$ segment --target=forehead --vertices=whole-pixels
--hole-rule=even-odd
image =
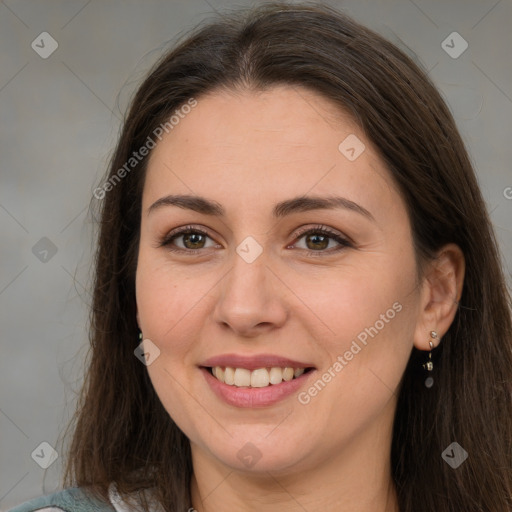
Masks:
[[[305,153],[315,149],[319,151],[337,149],[340,135],[358,132],[358,128],[351,118],[332,102],[317,93],[301,87],[282,85],[263,90],[216,90],[198,99],[197,106],[184,116],[166,137],[155,154],[162,151],[165,144],[185,147],[191,143],[209,154],[217,149],[219,154],[224,156],[242,149],[246,155],[252,154],[262,159],[269,155],[277,157],[285,146],[295,147],[296,151]],[[267,151],[262,155],[258,151],[263,144]],[[195,154],[199,159],[204,154]]]
[[[292,86],[279,86],[263,91],[216,91],[197,99],[197,105],[181,119],[153,150],[148,166],[144,194],[148,201],[154,200],[164,193],[195,193],[212,196],[231,204],[239,203],[240,207],[258,204],[265,198],[281,199],[283,195],[287,196],[313,193],[348,192],[354,201],[363,196],[395,193],[391,177],[374,149],[355,122],[340,108],[322,96],[305,88]]]

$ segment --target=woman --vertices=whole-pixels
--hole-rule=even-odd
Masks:
[[[189,510],[306,510],[431,512],[512,510],[511,418],[512,368],[510,302],[490,221],[462,140],[447,107],[424,73],[404,54],[376,34],[330,8],[314,5],[271,4],[200,27],[156,65],[134,98],[105,182],[94,191],[102,206],[91,331],[92,354],[73,433],[63,491],[20,505],[15,512],[57,507],[67,511],[100,509]]]

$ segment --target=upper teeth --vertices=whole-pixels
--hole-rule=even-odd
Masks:
[[[215,377],[222,382],[229,385],[233,385],[239,387],[265,387],[271,384],[274,385],[279,384],[283,381],[289,381],[303,374],[305,370],[304,368],[293,368],[289,367],[283,368],[277,367],[256,369],[252,371],[248,369],[216,366],[212,368],[212,372]]]

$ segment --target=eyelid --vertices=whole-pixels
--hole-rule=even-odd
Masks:
[[[311,232],[323,232],[335,239],[338,238],[348,245],[354,246],[355,242],[347,235],[328,226],[319,224],[318,225],[308,226],[300,229],[295,234],[295,241],[305,235]]]

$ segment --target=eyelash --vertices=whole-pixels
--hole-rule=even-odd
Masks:
[[[318,225],[301,231],[295,235],[295,242],[307,235],[314,234],[319,234],[324,235],[338,242],[340,246],[334,249],[318,251],[303,249],[309,256],[318,257],[323,255],[336,253],[348,247],[354,247],[353,243],[336,232],[327,227],[322,225]],[[188,234],[199,234],[211,238],[207,232],[199,228],[192,226],[186,226],[170,233],[161,240],[158,247],[165,247],[170,251],[178,253],[185,253],[189,255],[197,255],[206,249],[183,249],[170,246],[175,239]]]

